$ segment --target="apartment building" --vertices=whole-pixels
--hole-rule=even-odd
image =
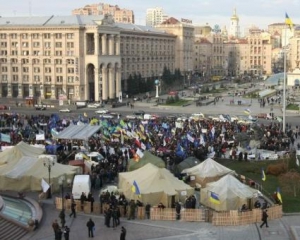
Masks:
[[[122,86],[126,88],[126,80],[130,74],[139,73],[144,77],[152,76],[161,73],[164,66],[168,67],[173,71],[175,67],[176,36],[161,30],[143,26],[138,26],[133,24],[115,23],[112,17],[108,15],[102,16],[74,16],[14,17],[0,17],[0,96],[12,98],[36,97],[54,99],[58,99],[60,95],[64,95],[71,100],[93,100],[97,101],[117,98],[122,90]]]
[[[194,27],[191,25],[183,23],[176,19],[172,17],[165,21],[155,27],[157,29],[164,31],[169,34],[176,36],[175,59],[175,68],[180,69],[182,73],[187,73],[193,71],[194,61],[193,63],[194,57]]]
[[[195,72],[199,73],[201,77],[208,78],[210,78],[211,74],[211,64],[212,48],[212,44],[207,38],[201,37],[200,38],[196,38],[194,44],[194,66],[193,68]]]
[[[126,9],[122,9],[117,5],[113,5],[102,3],[97,3],[95,4],[91,4],[87,5],[82,8],[79,8],[72,10],[72,15],[104,15],[108,14],[112,15],[115,21],[115,22],[126,23],[135,23],[134,12],[131,10]]]
[[[146,26],[156,26],[160,24],[168,18],[168,17],[164,12],[163,8],[159,7],[155,7],[157,8],[150,8],[146,10]]]

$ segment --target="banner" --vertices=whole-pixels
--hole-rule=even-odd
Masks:
[[[36,138],[37,142],[39,140],[45,140],[45,135],[43,134],[36,134]]]
[[[11,141],[10,135],[5,134],[1,133],[1,137],[0,135],[1,139],[2,142],[10,143]]]

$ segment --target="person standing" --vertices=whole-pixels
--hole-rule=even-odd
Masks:
[[[180,220],[181,205],[178,201],[175,206],[176,214],[176,220]]]
[[[81,207],[81,211],[84,211],[84,204],[86,200],[86,196],[84,192],[83,191],[80,197]]]
[[[73,200],[71,204],[71,214],[69,215],[70,217],[74,216],[75,219],[76,217],[76,204],[74,200]]]
[[[126,240],[126,230],[124,226],[122,226],[121,229],[120,240]]]
[[[261,229],[263,226],[264,225],[266,225],[267,229],[269,227],[268,224],[267,220],[268,218],[267,209],[265,209],[264,211],[263,209],[262,218],[262,224],[260,226]]]
[[[64,238],[65,240],[69,240],[69,236],[70,228],[66,225],[64,229],[63,235],[64,233]]]
[[[54,230],[55,240],[59,239],[58,238],[58,234],[59,228],[60,228],[58,223],[56,218],[52,224],[53,232]]]
[[[149,219],[150,219],[150,215],[151,205],[148,203],[146,203],[145,208],[146,218]]]
[[[93,238],[94,236],[93,232],[94,230],[95,225],[91,218],[90,218],[86,225],[88,228],[88,236]]]

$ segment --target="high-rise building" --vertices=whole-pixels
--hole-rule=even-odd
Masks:
[[[134,23],[135,21],[134,16],[134,12],[131,10],[126,9],[122,9],[117,5],[113,5],[102,3],[96,3],[98,4],[93,4],[87,5],[82,8],[80,8],[72,10],[72,15],[103,15],[108,14],[112,15],[115,21],[115,22],[126,23]]]
[[[164,13],[163,8],[159,7],[155,7],[157,8],[151,8],[147,9],[146,16],[146,26],[155,26],[160,24],[168,18],[168,16]]]

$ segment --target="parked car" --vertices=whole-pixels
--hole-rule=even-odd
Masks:
[[[72,111],[70,109],[66,108],[62,109],[60,109],[59,112],[64,113],[70,113]]]
[[[105,114],[109,113],[109,110],[105,109],[102,109],[95,111],[95,113],[100,114]]]
[[[134,115],[138,116],[142,116],[146,114],[145,113],[143,110],[137,110],[139,111],[135,111],[134,114]]]
[[[92,104],[88,104],[87,107],[90,108],[99,108],[103,106],[102,104],[98,103],[90,103]]]
[[[108,119],[112,119],[115,117],[113,115],[109,114],[103,114],[99,116],[101,117],[100,118]]]
[[[38,104],[36,104],[35,107],[36,110],[46,110],[47,109],[46,105]]]

